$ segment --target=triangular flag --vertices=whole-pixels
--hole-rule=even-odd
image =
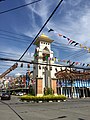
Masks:
[[[86,45],[85,47],[84,45],[84,49],[87,49]]]
[[[71,44],[76,43],[75,41],[72,41]]]
[[[79,62],[74,63],[77,65]]]
[[[90,48],[88,48],[88,52],[90,53]]]
[[[68,60],[67,63],[70,63],[70,60]]]
[[[64,36],[62,34],[58,34],[60,36]]]
[[[78,45],[80,43],[76,43],[74,46]]]
[[[83,67],[85,64],[86,63],[83,63]]]
[[[28,62],[27,67],[28,68],[30,68],[30,64]]]
[[[20,67],[23,67],[23,63],[21,63]]]
[[[66,60],[63,60],[63,62],[66,62]]]
[[[70,40],[68,44],[72,42],[74,40]]]
[[[58,59],[56,57],[56,62],[58,62]]]
[[[60,62],[60,59],[58,59],[58,62]]]
[[[63,38],[68,38],[65,36],[63,36]]]
[[[71,67],[74,63],[76,62],[72,62]]]
[[[67,38],[68,42],[70,39],[71,38]]]
[[[80,45],[81,49],[83,46],[81,43]]]
[[[89,66],[89,64],[86,65]]]
[[[55,56],[54,61],[56,61],[56,57]]]
[[[49,32],[53,31],[55,30],[51,29],[49,30],[47,31]]]

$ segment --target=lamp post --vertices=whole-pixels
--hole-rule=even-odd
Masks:
[[[84,83],[85,83],[83,79],[83,84],[82,82],[83,88],[83,98],[85,98],[85,95],[84,86],[85,88]]]

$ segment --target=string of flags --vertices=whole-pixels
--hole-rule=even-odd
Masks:
[[[30,63],[28,63],[27,66],[27,68],[30,68]],[[23,63],[21,63],[20,67],[23,68]]]
[[[86,67],[90,66],[90,64],[83,63],[79,62],[75,62],[70,60],[63,60],[59,59],[56,57],[50,58],[50,57],[46,55],[46,56],[42,56],[42,59],[44,57],[44,60],[49,61],[51,60],[52,61],[60,63],[62,62],[69,65],[78,65]],[[39,58],[38,54],[34,54],[35,59],[38,59]]]
[[[79,62],[74,62],[70,60],[65,60],[57,59],[56,57],[52,58],[49,57],[48,60],[52,60],[59,63],[62,62],[63,62],[70,65],[78,65],[87,67],[90,66],[90,64],[83,63]]]
[[[89,62],[88,64],[86,63],[76,62],[78,61],[75,62],[70,60],[66,60],[62,59],[64,60],[59,59],[56,57],[50,58],[50,57],[46,55],[45,57],[44,55],[44,60],[49,61],[53,61],[59,63],[61,63],[62,62],[71,66],[75,65],[75,66],[79,65],[78,66],[90,67],[90,66]],[[22,69],[24,67],[24,63],[21,63],[20,66]],[[28,63],[27,66],[27,68],[30,68],[30,63]],[[37,59],[39,58],[37,54],[37,57],[34,58]]]
[[[50,57],[46,57],[46,60],[51,61],[57,62],[60,63],[62,62],[68,65],[73,66],[74,65],[75,66],[79,66],[90,67],[90,64],[78,62],[76,62],[78,61],[74,62],[70,60],[63,60],[65,59],[62,60],[55,57],[51,58]],[[24,67],[24,63],[21,63],[20,66],[22,69]],[[31,63],[27,64],[27,68],[30,68],[30,64]],[[37,57],[37,59],[38,59],[38,58]],[[40,66],[39,65],[39,67],[40,67]]]
[[[77,44],[80,48],[84,48],[83,49],[88,51],[90,54],[90,48],[79,43],[73,40],[72,40],[64,35],[63,35],[60,33],[58,33],[52,29],[49,29],[48,32],[54,32],[58,34],[58,36],[62,37],[68,40],[68,45],[72,45],[77,46]]]

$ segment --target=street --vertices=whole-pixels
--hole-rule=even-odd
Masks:
[[[5,103],[0,102],[0,120],[90,120],[90,98],[88,98],[82,99],[84,98],[78,99],[68,99],[67,101],[63,102],[53,102],[39,103],[35,103],[23,102],[19,101],[18,97],[14,96],[13,95],[11,100],[3,101]]]

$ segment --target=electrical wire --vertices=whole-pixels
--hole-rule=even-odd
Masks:
[[[76,50],[74,53],[68,55],[63,59],[67,59],[69,57],[70,58],[76,56],[78,54],[82,55],[81,54],[83,53],[86,54],[86,51],[82,49],[81,50],[77,52]],[[69,49],[67,45],[64,49],[63,45],[59,45],[58,47],[57,45],[55,49],[60,49],[61,46],[61,49],[68,50]],[[69,48],[72,49],[74,48]],[[53,46],[55,46],[54,44]]]
[[[27,6],[41,1],[43,0],[36,0],[38,1],[31,2],[20,6],[9,9],[4,11],[0,12],[0,14],[2,14],[13,11],[14,10],[16,10]]]
[[[24,37],[28,39],[30,39],[30,37],[26,35],[16,33],[9,31],[1,29],[0,30],[2,32],[7,33],[18,36]]]
[[[68,49],[76,49],[74,47],[70,48],[69,45],[67,47],[66,44],[63,44],[61,43],[58,45],[58,42],[54,42],[52,45],[52,46],[55,46],[55,49],[58,49],[59,48],[59,49],[61,48],[61,49],[68,50]],[[76,52],[76,54],[69,54],[67,57],[71,58],[71,56],[73,57],[73,56],[75,56],[80,53],[80,56],[82,52],[86,52],[82,50],[80,51],[78,53]],[[11,56],[11,54],[12,54],[12,56],[14,56],[12,53],[1,52],[0,54],[3,54],[5,56],[5,53],[6,55],[10,55]],[[9,36],[9,37],[14,37],[14,36]],[[10,40],[10,38],[8,39],[7,37],[6,39]],[[21,42],[21,40],[19,41],[17,40],[18,42]],[[4,35],[8,36],[5,33]],[[18,54],[18,57],[21,56]],[[23,42],[26,42],[26,41],[23,41]],[[15,42],[16,40],[14,39]],[[54,44],[55,43],[55,45]],[[20,38],[19,38],[20,39]],[[12,40],[12,39],[11,39]],[[57,44],[57,45],[56,44]],[[57,45],[58,45],[58,46]],[[79,49],[80,49],[80,48]],[[16,55],[16,54],[15,54]],[[65,57],[66,58],[66,57]]]
[[[52,44],[52,46],[55,46],[57,50],[59,48],[60,49],[59,47],[61,47],[61,49],[68,50],[68,49],[75,49],[75,47],[70,48],[69,44],[67,47],[66,44],[62,44],[61,42],[58,46],[58,42],[55,42]],[[1,32],[0,35],[4,35],[4,36],[7,36],[13,38],[14,41],[14,43],[16,40],[17,42],[21,42],[22,39],[19,37],[19,38],[14,36],[11,36],[11,35],[9,36],[7,34],[2,34]],[[68,57],[71,58],[71,55],[73,57],[74,55],[76,56],[76,54],[79,54],[80,53],[81,56],[81,52],[86,52],[82,50],[82,51],[80,51],[78,53],[76,52],[76,54],[69,54],[69,56]],[[6,38],[6,37],[0,37],[0,38],[5,38],[5,39],[12,40],[12,39],[9,38]],[[26,42],[24,38],[23,42]],[[14,38],[18,38],[19,40],[15,39]],[[7,55],[8,53],[3,53]],[[55,43],[55,45],[54,44]],[[21,39],[21,40],[20,40]],[[27,40],[27,39],[26,39]],[[57,45],[56,44],[57,44]],[[80,48],[79,48],[80,49]],[[2,52],[1,52],[2,53]],[[11,54],[11,53],[10,53]],[[10,55],[11,56],[11,55]],[[18,57],[19,57],[19,56]]]
[[[67,65],[66,66],[64,65],[60,65],[52,64],[52,65],[47,63],[43,63],[33,62],[32,60],[32,62],[24,60],[21,60],[21,61],[17,59],[13,59],[5,58],[0,58],[1,61],[10,61],[23,63],[27,63],[41,65],[45,65],[49,66],[62,67],[67,67],[79,69],[83,69],[90,70],[90,66],[89,68],[78,67],[74,66],[75,67]]]
[[[6,1],[4,0],[0,0],[0,2]]]
[[[0,33],[0,35],[4,35],[4,36],[7,36],[10,37],[10,38],[7,38],[7,37],[0,37],[0,38],[4,38],[9,40],[14,40],[15,43],[17,41],[17,42],[20,42],[23,41],[25,44],[26,42],[31,42],[27,39],[20,38],[21,36],[24,36],[19,34],[15,34],[15,35],[20,35],[20,37],[12,36],[12,35],[8,35],[4,33],[4,34],[3,33]],[[52,45],[52,46],[56,46],[56,49],[60,46],[61,47],[62,46],[62,49],[64,49],[64,50],[68,50],[69,47],[70,49],[76,49],[73,47],[72,48],[69,45],[67,47],[66,44],[63,44],[61,43],[58,45],[58,42],[54,42],[55,44],[57,44],[57,45]],[[14,33],[11,32],[5,31],[4,30],[0,30],[1,32],[6,32],[6,33],[14,34]],[[68,57],[71,57],[71,55],[68,56]],[[27,38],[30,38],[27,36]],[[13,38],[13,39],[10,39],[10,38]],[[14,39],[14,38],[17,38],[17,39]],[[26,37],[25,35],[24,37]],[[18,41],[17,39],[19,39]],[[78,53],[80,53],[78,52]],[[74,54],[73,55],[74,56]],[[58,45],[58,46],[57,46]],[[79,48],[80,49],[80,48]]]
[[[0,38],[4,38],[12,41],[13,40],[15,42],[19,42],[23,41],[23,43],[31,42],[29,40],[20,38],[19,36],[19,38],[14,36],[4,34],[0,33],[0,35],[9,36],[7,37],[12,37],[13,39],[9,38],[5,37],[0,37]],[[56,46],[56,50],[60,45],[60,48],[62,45],[62,49],[67,50],[68,50],[69,46],[70,45],[66,46],[66,44],[59,43],[61,44],[58,45],[58,43],[59,42],[55,42],[53,43],[57,44],[58,46],[52,44],[52,46]],[[71,48],[69,49],[76,49],[73,47]],[[71,57],[71,55],[67,56],[70,57]],[[17,39],[16,39],[13,38],[18,38]],[[18,40],[17,40],[18,39],[20,39]],[[82,52],[82,51],[81,50],[81,52]],[[79,53],[79,52],[78,51],[78,53]],[[77,53],[76,52],[76,54],[77,54]],[[74,57],[74,54],[73,55]]]
[[[35,37],[27,48],[24,52],[19,59],[20,61],[22,59],[25,54],[31,46],[35,41],[36,39],[42,31],[47,24],[54,14],[63,1],[64,0],[60,0],[60,1],[51,14],[44,24],[39,31]]]
[[[74,60],[76,60],[78,58],[82,57],[82,56],[87,54],[87,51],[86,50],[82,49],[78,52],[76,51],[76,52],[74,52],[73,54],[69,54],[67,57],[64,57],[64,59],[69,58],[70,61],[71,61],[71,58],[74,58]],[[56,49],[60,49],[61,46],[61,49],[63,49],[63,45],[59,45],[58,47],[56,47]],[[66,48],[64,50],[68,50],[68,48]],[[85,63],[85,64],[88,64],[88,63]],[[67,46],[66,47],[67,47]],[[75,61],[74,62],[75,62]]]
[[[36,39],[42,31],[47,24],[54,14],[63,1],[64,0],[60,0],[58,4],[52,12],[49,17],[43,25],[39,31],[36,35],[34,39],[32,41],[27,48],[23,53],[19,59],[18,61],[20,61],[26,53],[31,46],[35,41]],[[7,10],[6,12],[8,12]],[[4,12],[5,14],[5,11]],[[1,12],[1,14],[2,14],[2,13]],[[4,73],[3,72],[3,74],[4,74]]]
[[[11,38],[15,39],[13,38],[21,40],[26,40],[30,42],[30,38],[28,39],[24,39],[19,37],[8,35],[1,33],[0,34],[0,35],[6,37],[4,36]]]

